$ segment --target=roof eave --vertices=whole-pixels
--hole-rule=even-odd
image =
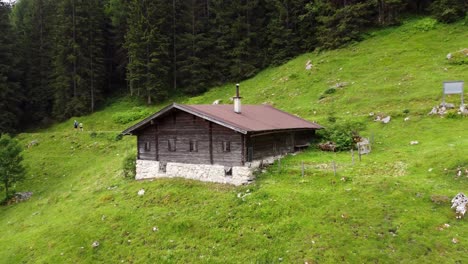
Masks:
[[[208,115],[199,112],[187,106],[182,105],[175,103],[173,103],[162,109],[156,113],[146,118],[134,125],[121,132],[122,135],[133,135],[133,132],[137,130],[145,125],[152,120],[157,118],[162,115],[174,108],[184,111],[209,121],[228,128],[243,134],[247,134],[249,131],[245,129],[241,128],[229,123],[220,121],[213,118]]]

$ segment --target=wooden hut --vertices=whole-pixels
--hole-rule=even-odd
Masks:
[[[136,135],[138,152],[137,163],[137,178],[147,178],[177,176],[184,177],[188,175],[174,175],[179,174],[195,173],[200,175],[191,175],[187,178],[199,179],[209,181],[234,183],[230,176],[236,178],[234,171],[243,171],[243,180],[235,179],[238,184],[251,180],[251,174],[240,167],[251,169],[263,162],[271,162],[280,156],[308,146],[313,138],[316,130],[321,128],[321,126],[280,110],[268,105],[243,105],[241,112],[240,96],[239,101],[233,105],[183,105],[174,103],[123,131],[123,135]],[[214,169],[220,173],[212,173]],[[191,170],[187,165],[193,165]]]

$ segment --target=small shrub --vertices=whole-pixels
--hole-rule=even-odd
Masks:
[[[354,147],[355,142],[353,140],[353,136],[359,135],[359,131],[365,129],[365,124],[361,122],[348,121],[348,122],[339,123],[333,124],[324,129],[319,132],[322,138],[326,141],[333,141],[336,145],[336,150],[339,151],[349,150]]]
[[[335,116],[330,116],[326,119],[331,123],[335,123],[337,119]]]
[[[448,62],[449,64],[458,65],[468,64],[468,49],[464,49],[456,52],[452,52],[451,55],[450,59],[448,59]]]
[[[332,94],[336,93],[336,88],[330,88],[326,90],[325,90],[324,94]]]
[[[115,141],[119,141],[122,140],[123,136],[120,132],[119,135],[118,133],[116,137],[115,135]]]
[[[463,5],[457,0],[435,0],[430,6],[430,10],[433,16],[438,20],[445,23],[451,23],[463,18],[466,14],[464,10]]]
[[[437,20],[430,18],[425,18],[423,19],[422,19],[416,23],[415,23],[413,27],[418,31],[429,31],[436,28],[437,22]]]
[[[410,110],[408,109],[404,109],[403,112],[405,114],[409,114],[410,112]]]
[[[122,124],[126,124],[131,122],[137,120],[141,119],[151,114],[148,110],[144,109],[134,108],[133,111],[125,112],[120,112],[113,115],[112,118],[115,123]]]
[[[298,77],[298,74],[294,73],[289,75],[289,79],[298,79],[299,75]]]
[[[133,153],[126,156],[123,161],[122,168],[124,177],[130,179],[134,179],[136,175],[136,155],[137,154]]]
[[[455,119],[463,117],[462,116],[462,115],[458,113],[459,112],[455,109],[450,109],[452,110],[448,110],[446,114],[446,117],[451,119]]]

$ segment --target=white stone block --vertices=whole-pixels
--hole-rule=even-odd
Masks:
[[[232,167],[232,178],[233,184],[239,185],[243,183],[246,183],[250,181],[254,178],[252,170],[246,167],[237,166],[233,166],[235,167]]]
[[[166,166],[166,173],[159,172],[160,163],[156,161],[137,160],[137,172],[136,179],[163,178],[170,178],[179,177],[189,179],[198,180],[206,182],[229,183],[229,184],[240,185],[247,183],[254,179],[253,172],[254,169],[242,166],[238,166],[232,167],[232,176],[226,176],[225,167],[221,165],[193,164],[177,163],[168,162]]]
[[[136,163],[136,174],[135,179],[137,180],[154,178],[158,177],[159,173],[159,163],[158,161],[144,160],[137,160]]]

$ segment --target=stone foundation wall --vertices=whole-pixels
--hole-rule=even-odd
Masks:
[[[243,167],[232,167],[231,175],[227,175],[224,166],[220,165],[191,164],[179,163],[167,163],[166,168],[166,172],[160,172],[160,165],[158,161],[142,160],[137,160],[136,165],[136,180],[159,178],[171,178],[178,177],[203,181],[208,182],[224,183],[238,185],[246,184],[254,179],[253,174],[253,168]]]
[[[154,178],[158,177],[159,173],[159,163],[158,161],[144,160],[137,160],[136,163],[136,174],[135,179],[137,180]]]
[[[165,172],[160,171],[160,164],[158,161],[144,160],[137,160],[136,165],[136,180],[158,178],[171,178],[178,177],[203,181],[208,182],[213,182],[240,185],[248,183],[254,180],[254,176],[253,172],[257,169],[263,166],[272,164],[277,159],[281,158],[281,156],[267,157],[263,160],[249,162],[244,166],[235,166],[231,168],[231,174],[227,173],[224,166],[220,165],[192,164],[170,162],[166,164],[166,168]]]

